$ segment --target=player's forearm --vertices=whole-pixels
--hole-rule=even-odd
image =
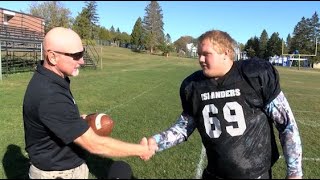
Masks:
[[[188,136],[194,131],[195,127],[193,118],[182,113],[174,125],[165,131],[160,133],[153,136],[157,143],[159,148],[158,151],[162,151],[163,150],[179,144],[187,140]]]
[[[143,146],[139,144],[135,144],[129,143],[122,141],[109,137],[104,137],[96,135],[90,127],[84,134],[76,139],[75,142],[91,153],[105,157],[122,157],[135,156],[139,156],[143,155],[148,152],[148,147]]]
[[[287,177],[298,177],[303,175],[302,170],[302,150],[301,141],[297,125],[291,109],[287,100],[282,92],[271,102],[271,103],[267,105],[266,110],[267,114],[273,119],[277,129],[278,129],[280,137],[280,142],[282,147],[285,160],[287,164]]]
[[[282,147],[285,160],[287,164],[287,175],[288,177],[301,176],[303,175],[302,170],[302,151],[301,142],[298,130],[295,126],[291,126],[287,128],[284,132],[280,133],[280,140]]]

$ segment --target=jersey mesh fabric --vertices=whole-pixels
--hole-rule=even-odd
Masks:
[[[277,149],[273,132],[272,122],[268,118],[262,109],[266,104],[274,99],[280,92],[279,80],[278,73],[270,63],[262,60],[248,60],[235,62],[230,71],[224,77],[217,80],[205,77],[201,71],[197,71],[185,79],[182,84],[180,90],[181,99],[184,112],[194,117],[197,128],[201,136],[204,147],[205,146],[208,159],[208,165],[207,170],[220,177],[227,178],[254,178],[259,176],[270,169],[273,164],[278,158],[279,154]]]

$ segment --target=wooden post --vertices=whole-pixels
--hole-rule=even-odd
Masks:
[[[102,46],[100,46],[101,50],[100,53],[100,57],[101,69],[103,69],[102,64]]]
[[[43,43],[41,43],[41,50],[40,48],[41,54],[41,59],[39,60],[44,60],[43,57]]]
[[[300,55],[299,53],[298,60],[298,70],[300,70]]]
[[[0,42],[0,80],[2,83],[2,57],[1,54],[2,56],[1,45],[1,40]]]

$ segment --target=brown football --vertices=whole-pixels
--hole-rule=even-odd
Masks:
[[[85,119],[89,125],[93,130],[95,133],[101,136],[109,136],[111,133],[114,126],[114,122],[109,115],[107,115],[103,113],[93,113],[95,114],[91,114],[87,115]]]

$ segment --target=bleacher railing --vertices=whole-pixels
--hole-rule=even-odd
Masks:
[[[16,12],[10,14],[6,14],[5,10],[0,11],[0,37],[2,68],[2,72],[7,74],[12,73],[24,71],[28,71],[32,70],[36,62],[41,59],[41,45],[45,34],[44,27],[44,19],[34,16]]]

